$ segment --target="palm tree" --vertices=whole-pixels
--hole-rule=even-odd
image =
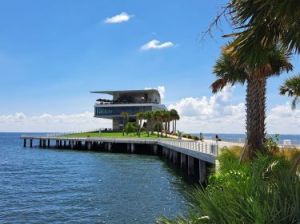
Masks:
[[[300,31],[299,27],[300,21],[300,6],[299,1],[295,0],[273,1],[275,0],[247,0],[243,1],[239,0],[232,0],[227,5],[222,13],[229,16],[233,23],[233,27],[237,32],[224,36],[232,36],[236,37],[234,42],[235,50],[241,60],[250,63],[256,63],[258,58],[263,57],[261,50],[263,48],[271,48],[274,44],[281,43],[290,50],[294,50],[299,53],[300,51]],[[218,16],[216,22],[222,17]]]
[[[141,128],[142,124],[142,120],[144,119],[144,114],[143,112],[139,112],[136,114],[137,128],[137,135],[140,136],[141,129],[142,127]]]
[[[179,121],[180,117],[177,111],[178,110],[173,109],[170,110],[171,117],[173,121],[173,131],[172,129],[173,133],[176,133],[176,123],[178,119]]]
[[[170,112],[168,111],[162,111],[162,119],[164,123],[164,126],[165,136],[167,136],[168,130],[168,124],[170,120]]]
[[[280,88],[280,94],[284,95],[286,94],[289,96],[294,97],[292,101],[292,109],[295,109],[296,107],[297,102],[299,101],[300,93],[300,74],[286,80],[284,84]]]
[[[279,47],[275,47],[267,51],[263,49],[264,55],[263,65],[261,62],[260,66],[246,63],[242,63],[232,51],[230,43],[224,50],[221,56],[217,61],[214,67],[214,74],[217,76],[217,80],[211,85],[213,93],[215,93],[223,88],[228,84],[233,85],[237,83],[247,84],[246,93],[246,129],[247,141],[244,148],[244,151],[241,156],[241,160],[251,160],[255,155],[257,150],[264,151],[265,129],[265,119],[266,81],[269,76],[278,75],[284,71],[288,71],[292,70],[292,66],[289,62],[289,58],[290,54],[283,48]]]
[[[146,124],[146,128],[148,137],[150,136],[150,130],[153,130],[153,119],[154,113],[151,111],[147,111],[146,113],[145,111],[144,117],[147,122]]]
[[[126,124],[128,121],[128,116],[129,116],[128,112],[122,112],[121,115],[123,119],[123,131],[122,129],[123,133],[123,136],[126,134],[124,133],[125,131]]]
[[[155,125],[157,128],[157,135],[159,138],[159,132],[161,132],[161,137],[162,135],[162,131],[161,129],[163,117],[162,116],[162,111],[155,111],[154,114]]]

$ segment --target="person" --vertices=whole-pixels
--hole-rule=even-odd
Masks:
[[[200,141],[203,141],[204,139],[203,135],[204,134],[200,133],[199,138]]]

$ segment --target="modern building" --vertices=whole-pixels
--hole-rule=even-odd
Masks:
[[[90,93],[93,93],[110,95],[110,99],[97,99],[94,108],[94,117],[101,118],[112,119],[113,123],[113,130],[123,130],[123,123],[122,112],[127,112],[129,116],[128,117],[130,122],[136,121],[136,114],[139,112],[153,111],[160,110],[166,110],[165,105],[161,104],[161,98],[158,90],[154,89],[149,89],[145,90],[127,90],[105,91],[94,91]]]

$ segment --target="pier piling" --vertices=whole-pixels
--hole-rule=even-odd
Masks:
[[[24,147],[27,147],[27,140],[32,148],[35,140],[40,142],[39,143],[40,148],[51,148],[51,141],[53,141],[53,147],[64,149],[68,148],[82,150],[92,150],[112,152],[121,152],[145,154],[157,155],[160,156],[181,170],[195,181],[201,183],[205,183],[207,179],[207,172],[209,171],[208,167],[215,166],[215,160],[218,150],[218,145],[212,144],[207,144],[203,143],[200,145],[196,142],[181,141],[175,140],[169,140],[129,139],[117,139],[101,138],[97,139],[91,138],[78,138],[56,137],[45,137],[27,136],[22,138]]]

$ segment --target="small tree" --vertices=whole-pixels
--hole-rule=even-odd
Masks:
[[[130,132],[131,133],[135,132],[137,128],[135,123],[133,122],[127,122],[126,126],[125,127],[126,134],[127,136]]]
[[[122,112],[121,115],[123,119],[123,131],[122,129],[123,133],[123,137],[125,134],[124,131],[125,133],[125,128],[126,124],[128,121],[128,116],[129,116],[128,112]]]

